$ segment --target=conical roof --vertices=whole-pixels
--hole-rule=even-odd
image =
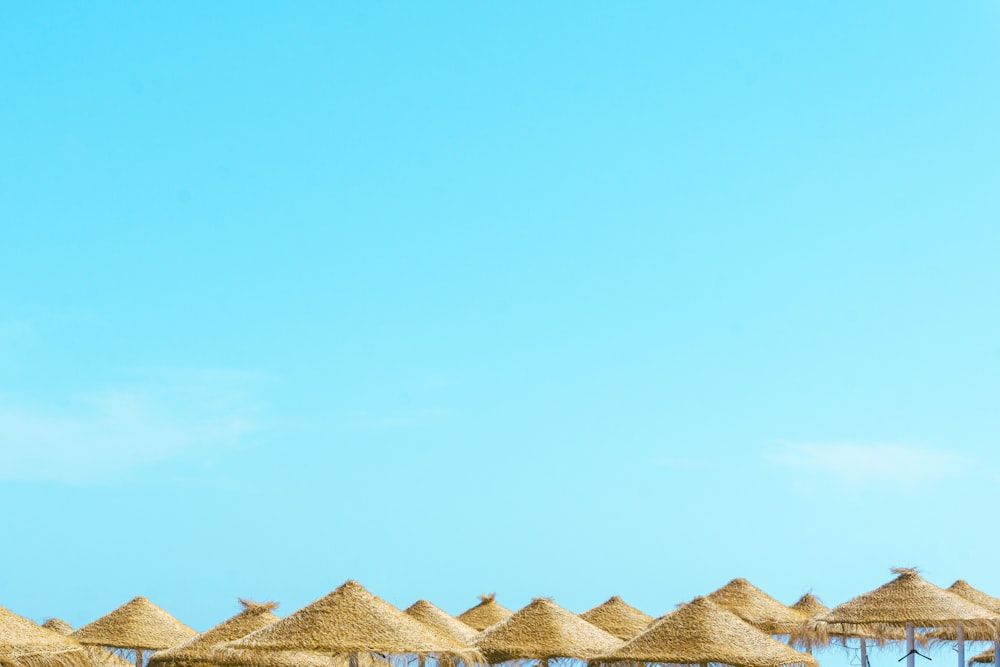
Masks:
[[[947,590],[958,595],[966,600],[985,608],[992,612],[1000,614],[1000,599],[987,594],[973,587],[965,580],[959,579],[952,584]]]
[[[437,633],[383,600],[373,595],[357,582],[348,581],[336,590],[287,617],[235,641],[227,643],[224,647],[241,650],[282,651],[313,651],[329,654],[359,654],[366,653],[431,655],[451,657],[474,662],[480,657],[477,652]]]
[[[653,617],[648,615],[626,603],[618,596],[613,596],[603,603],[578,615],[583,619],[614,636],[626,641],[642,633],[654,621]]]
[[[825,605],[815,596],[807,592],[796,602],[789,607],[794,610],[802,614],[805,619],[808,619],[830,611],[830,608]]]
[[[594,656],[609,652],[621,645],[620,640],[559,606],[550,599],[538,598],[509,617],[479,633],[473,643],[492,664],[513,660],[526,659],[544,660],[554,658],[567,658],[588,659]]]
[[[90,667],[82,646],[77,641],[41,626],[0,606],[0,663],[5,667]]]
[[[743,578],[737,578],[707,596],[708,599],[718,606],[731,612],[749,624],[768,634],[791,634],[804,619],[801,614],[776,600]]]
[[[71,636],[84,644],[147,650],[162,650],[179,644],[196,635],[196,631],[183,624],[167,612],[144,597],[138,597],[74,632]]]
[[[993,614],[1000,616],[1000,599],[991,596],[973,587],[966,580],[957,580],[947,590],[974,604],[984,608]],[[987,628],[978,627],[962,623],[963,634],[966,640],[973,641],[993,641],[994,637],[991,631]],[[927,637],[935,641],[957,641],[957,628],[940,628],[927,633]]]
[[[960,622],[965,631],[991,636],[994,631],[996,614],[970,602],[956,594],[945,590],[922,579],[916,569],[893,569],[898,577],[870,592],[858,596],[803,624],[798,632],[813,642],[827,642],[832,636],[891,638],[909,623],[916,628],[940,628],[954,630]]]
[[[213,650],[223,643],[239,639],[280,619],[271,612],[278,606],[274,602],[258,603],[240,599],[239,601],[243,608],[241,612],[206,631],[174,647],[154,653],[149,660],[150,665],[178,667],[185,665],[213,661]]]
[[[711,663],[744,667],[778,667],[786,665],[818,666],[812,655],[798,652],[748,624],[732,613],[717,606],[707,598],[699,597],[662,617],[645,631],[614,651],[591,660],[590,665],[624,663],[628,664],[663,663],[679,665],[693,665]]]
[[[494,593],[480,595],[480,603],[460,614],[456,618],[477,631],[481,631],[511,616],[513,612],[496,602]]]
[[[65,636],[67,636],[73,632],[73,628],[66,622],[57,618],[50,618],[43,623],[41,627],[51,630]]]
[[[134,667],[132,663],[126,660],[107,649],[99,646],[90,646],[88,645],[83,647],[89,661],[92,667]],[[70,635],[73,631],[72,627],[63,620],[56,618],[50,618],[41,626],[65,636]]]
[[[471,646],[473,638],[476,634],[475,630],[442,610],[426,600],[418,600],[403,612],[440,633],[463,645]]]

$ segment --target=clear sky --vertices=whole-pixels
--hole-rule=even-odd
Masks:
[[[831,605],[889,580],[889,566],[916,565],[941,586],[959,577],[1000,596],[995,526],[1000,400],[1000,6],[995,2],[574,2],[6,3],[0,10],[0,500],[0,604],[37,620],[57,615],[77,626],[142,593],[201,630],[236,612],[236,596],[278,600],[286,614],[353,577],[398,606],[423,597],[456,614],[489,590],[514,609],[543,594],[578,612],[617,594],[653,615],[742,575],[786,603],[810,589]]]

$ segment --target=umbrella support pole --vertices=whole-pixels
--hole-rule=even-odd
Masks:
[[[958,659],[958,667],[965,667],[965,641],[964,630],[960,622],[956,629],[957,633],[956,636]]]
[[[861,667],[869,667],[868,661],[867,650],[867,642],[865,638],[860,638],[860,655]]]
[[[143,656],[143,649],[135,649],[135,667],[143,667],[144,663]]]
[[[906,660],[906,667],[915,667],[915,656],[914,633],[914,628],[912,623],[906,623],[906,647],[907,651]]]
[[[995,636],[994,645],[994,667],[1000,667],[1000,634]]]

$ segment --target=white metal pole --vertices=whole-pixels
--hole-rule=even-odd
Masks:
[[[861,637],[860,642],[860,647],[861,667],[869,667],[868,663],[866,639]]]
[[[958,661],[959,667],[965,667],[965,641],[964,630],[960,622],[957,626],[957,632],[956,639],[957,643]]]
[[[914,629],[912,623],[906,623],[906,640],[907,658],[906,667],[915,667],[914,638]]]

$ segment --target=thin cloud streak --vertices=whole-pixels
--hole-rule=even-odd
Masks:
[[[780,449],[768,453],[767,458],[773,463],[797,470],[828,474],[845,483],[852,485],[876,482],[903,483],[921,483],[960,476],[967,470],[970,463],[968,459],[954,452],[909,445],[886,443],[807,443],[797,444],[785,443]]]
[[[29,405],[0,397],[0,479],[28,481],[98,482],[137,468],[174,459],[196,450],[235,446],[246,436],[262,428],[253,408],[241,393],[233,393],[228,386],[217,386],[199,382],[187,385],[115,387],[71,397],[55,405]]]

